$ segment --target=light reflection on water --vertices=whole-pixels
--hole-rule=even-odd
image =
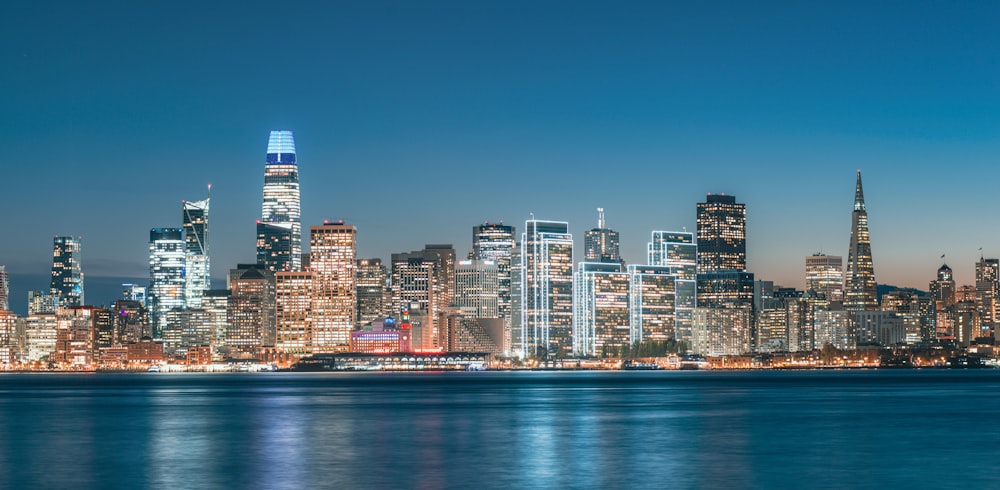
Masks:
[[[715,488],[956,486],[991,487],[999,480],[996,413],[1000,412],[1000,371],[869,371],[849,372],[670,373],[652,372],[180,375],[0,376],[0,488],[522,488]]]

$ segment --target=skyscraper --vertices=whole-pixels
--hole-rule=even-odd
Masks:
[[[839,256],[829,256],[821,253],[817,253],[806,258],[806,291],[812,290],[817,294],[822,294],[827,301],[836,302],[843,301],[843,259]]]
[[[185,251],[183,237],[183,230],[179,228],[154,228],[150,230],[149,253],[149,276],[148,300],[154,337],[158,337],[167,325],[167,312],[173,309],[184,307],[185,275]]]
[[[854,205],[852,215],[852,224],[849,250],[845,275],[844,300],[845,309],[856,311],[876,310],[878,307],[876,285],[868,225],[868,217],[864,200],[861,175],[858,169]]]
[[[84,304],[84,277],[81,267],[81,244],[79,238],[68,236],[56,236],[53,242],[53,261],[50,286],[50,290],[53,295],[57,295],[60,307],[79,306]]]
[[[392,254],[392,300],[393,308],[397,314],[405,310],[413,317],[415,326],[419,322],[419,336],[415,331],[413,339],[413,347],[421,349],[434,349],[439,346],[444,318],[442,314],[449,304],[454,293],[455,261],[454,249],[449,245],[426,245],[424,250],[407,253]],[[450,280],[451,285],[444,284]]]
[[[385,302],[386,296],[387,269],[380,259],[357,259],[355,272],[356,278],[356,304],[355,325],[363,325],[385,316],[387,311]]]
[[[236,269],[230,270],[228,285],[231,292],[227,305],[227,315],[229,319],[229,327],[226,333],[226,343],[231,355],[243,357],[253,357],[257,355],[261,347],[274,346],[275,336],[275,278],[273,272],[255,264],[238,264]]]
[[[257,221],[257,264],[273,272],[291,271],[291,248],[292,228],[290,223],[264,223]]]
[[[651,242],[647,245],[648,261],[649,265],[669,267],[670,272],[675,278],[675,306],[674,310],[675,324],[675,339],[691,345],[692,312],[697,305],[697,296],[698,248],[694,241],[694,234],[689,232],[663,231],[652,231]]]
[[[580,262],[577,267],[577,271],[574,275],[573,326],[572,330],[573,352],[574,356],[590,356],[613,357],[618,355],[622,347],[641,339],[633,335],[630,322],[629,287],[629,274],[623,271],[620,263]]]
[[[571,331],[572,327],[572,281],[573,237],[568,231],[568,223],[530,219],[525,223],[526,229],[522,234],[519,256],[519,273],[520,313],[519,329],[514,334],[512,350],[520,357],[558,357],[568,354],[572,347]]]
[[[473,258],[477,260],[487,260],[492,261],[497,265],[498,288],[498,301],[499,317],[503,319],[507,329],[511,328],[512,312],[512,258],[515,247],[515,227],[487,222],[482,225],[473,226]]]
[[[210,280],[209,237],[209,214],[210,194],[206,199],[198,201],[182,201],[182,208],[183,212],[182,221],[185,234],[185,303],[187,308],[200,308],[202,296],[206,290],[211,289]]]
[[[620,263],[621,259],[619,249],[619,233],[606,227],[603,208],[597,208],[598,214],[598,223],[597,228],[586,231],[584,236],[585,246],[585,262],[591,262]]]
[[[698,264],[697,287],[697,307],[692,313],[692,346],[708,342],[715,347],[700,347],[712,352],[741,353],[744,345],[748,348],[755,343],[753,294],[754,274],[746,272],[746,204],[736,202],[735,196],[708,194],[706,202],[697,204],[697,248]],[[745,320],[742,312],[745,307],[748,313]],[[706,331],[711,332],[707,341],[705,337]],[[732,325],[725,324],[730,321],[737,322]],[[704,310],[701,317],[698,312]]]
[[[296,272],[286,271],[275,273],[276,285],[275,313],[276,321],[276,347],[283,352],[300,355],[313,353],[312,315],[311,314],[313,273],[308,271]]]
[[[338,223],[310,227],[310,270],[312,274],[312,336],[313,352],[336,352],[349,350],[351,334],[354,325],[356,302],[356,230],[355,226]]]
[[[675,311],[677,307],[676,297],[677,278],[670,267],[649,265],[629,265],[627,269],[629,280],[629,308],[632,342],[643,340],[654,340],[658,341],[679,339],[676,333]],[[693,287],[690,295],[693,301],[695,291]],[[694,280],[689,281],[693,286]]]
[[[461,309],[462,314],[470,318],[499,318],[499,292],[498,267],[493,261],[485,260],[463,260],[458,262],[456,266],[455,293],[455,305]]]
[[[301,221],[299,179],[294,139],[292,131],[271,131],[268,143],[264,179],[262,212],[261,223],[272,226],[263,230],[258,225],[258,261],[262,256],[271,257],[274,250],[280,251],[288,250],[287,262],[282,263],[283,254],[278,253],[274,264],[267,263],[261,264],[275,271],[282,270],[301,271]],[[269,232],[262,244],[261,231]],[[271,251],[262,251],[261,246],[271,246]],[[288,242],[284,243],[273,243],[274,239]],[[277,232],[280,230],[288,230],[287,235]]]
[[[707,273],[721,271],[746,271],[746,211],[745,204],[736,202],[735,196],[708,194],[706,202],[697,204],[697,256],[699,273]]]
[[[4,265],[0,265],[0,310],[4,310],[9,311],[9,277]]]
[[[981,321],[981,331],[978,335],[982,337],[992,336],[996,339],[997,315],[997,303],[1000,298],[1000,260],[993,258],[987,259],[982,257],[976,264],[976,288],[977,292],[976,301],[977,307]]]

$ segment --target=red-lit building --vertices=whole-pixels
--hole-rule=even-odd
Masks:
[[[162,362],[165,360],[163,344],[155,341],[147,337],[143,337],[139,342],[126,345],[128,352],[127,357],[129,362],[153,363]]]

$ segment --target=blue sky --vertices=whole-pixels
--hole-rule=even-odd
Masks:
[[[452,242],[461,255],[470,247],[471,225],[500,219],[521,229],[527,216],[568,221],[577,239],[596,224],[596,207],[605,207],[609,226],[621,231],[623,255],[629,262],[642,262],[651,229],[694,229],[695,204],[709,192],[733,194],[748,207],[749,267],[760,278],[801,287],[805,256],[817,252],[846,255],[855,171],[863,169],[878,282],[925,288],[945,253],[960,283],[969,283],[980,246],[986,256],[1000,256],[996,193],[1000,138],[1000,4],[989,2],[592,2],[239,2],[210,4],[186,2],[22,2],[9,6],[1,22],[0,129],[5,156],[2,191],[7,232],[0,236],[0,260],[16,278],[15,307],[27,289],[46,288],[53,234],[82,235],[87,276],[145,278],[148,228],[180,225],[180,200],[200,198],[212,182],[212,266],[217,279],[236,263],[252,261],[268,129],[295,130],[302,183],[304,225],[342,219],[359,227],[359,256],[384,257],[429,243]],[[89,302],[99,303],[112,293],[87,290]]]

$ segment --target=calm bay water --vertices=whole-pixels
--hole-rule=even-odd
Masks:
[[[835,488],[996,488],[1000,483],[1000,371],[881,371],[843,372],[665,372],[361,373],[274,374],[0,375],[0,487],[9,488]]]

